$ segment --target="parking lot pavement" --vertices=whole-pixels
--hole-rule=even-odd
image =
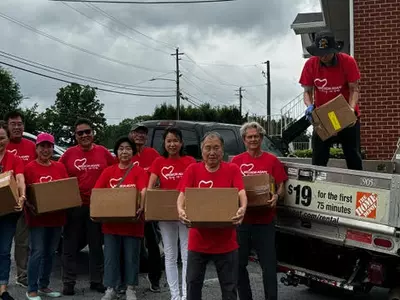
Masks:
[[[343,299],[374,300],[387,300],[387,291],[380,289],[374,289],[369,296],[356,297],[353,295],[345,295],[340,292],[330,290],[326,290],[317,292],[312,291],[306,287],[286,287],[280,283],[279,286],[279,300],[336,300]],[[79,256],[79,266],[78,282],[76,287],[77,291],[77,295],[70,297],[62,297],[77,300],[100,300],[102,295],[89,290],[88,271],[88,258],[86,252],[81,252]],[[138,300],[170,300],[169,293],[165,278],[162,279],[162,292],[157,294],[150,292],[148,286],[145,274],[140,274],[140,284],[137,291]],[[203,291],[203,300],[216,300],[221,299],[219,286],[215,270],[212,265],[209,265],[206,276],[205,285]],[[249,263],[249,271],[253,288],[254,300],[264,300],[262,294],[263,292],[261,274],[259,266],[255,263]],[[17,300],[21,300],[25,299],[25,289],[15,286],[15,265],[13,261],[12,266],[10,292],[13,297]],[[61,279],[61,270],[59,257],[57,257],[51,281],[51,287],[55,290],[61,290],[62,286]]]

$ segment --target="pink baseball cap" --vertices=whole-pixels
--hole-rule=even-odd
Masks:
[[[36,145],[37,145],[44,142],[48,142],[54,145],[55,143],[55,141],[54,136],[48,133],[40,133],[37,137],[36,141]]]

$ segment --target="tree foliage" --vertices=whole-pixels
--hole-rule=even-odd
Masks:
[[[22,93],[21,93],[19,84],[16,81],[12,75],[9,71],[5,69],[0,67],[0,118],[4,118],[5,114],[10,111],[18,108],[22,101],[23,97]]]
[[[55,104],[48,108],[46,110],[42,115],[44,120],[42,126],[45,130],[53,133],[58,144],[62,146],[70,146],[75,143],[74,136],[74,124],[78,118],[85,118],[89,120],[93,123],[93,128],[99,141],[103,140],[104,130],[107,126],[105,116],[103,112],[103,108],[104,106],[97,97],[95,88],[88,86],[83,86],[73,83],[60,89],[55,100]]]

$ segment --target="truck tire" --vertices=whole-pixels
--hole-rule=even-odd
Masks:
[[[388,300],[400,300],[400,287],[395,287],[397,288],[394,288],[389,291]]]

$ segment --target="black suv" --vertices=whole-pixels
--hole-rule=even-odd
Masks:
[[[160,153],[163,153],[162,144],[162,136],[165,129],[170,126],[179,128],[182,132],[184,143],[184,149],[187,155],[192,156],[198,160],[201,160],[200,141],[204,134],[211,131],[216,131],[223,137],[225,144],[225,155],[224,159],[227,160],[229,156],[235,156],[245,151],[245,146],[239,131],[240,131],[240,125],[227,124],[210,122],[180,121],[166,120],[152,120],[140,123],[149,128],[147,146],[154,148]],[[280,157],[284,156],[280,150],[268,136],[265,136],[263,140],[262,150],[272,153],[277,156]]]

